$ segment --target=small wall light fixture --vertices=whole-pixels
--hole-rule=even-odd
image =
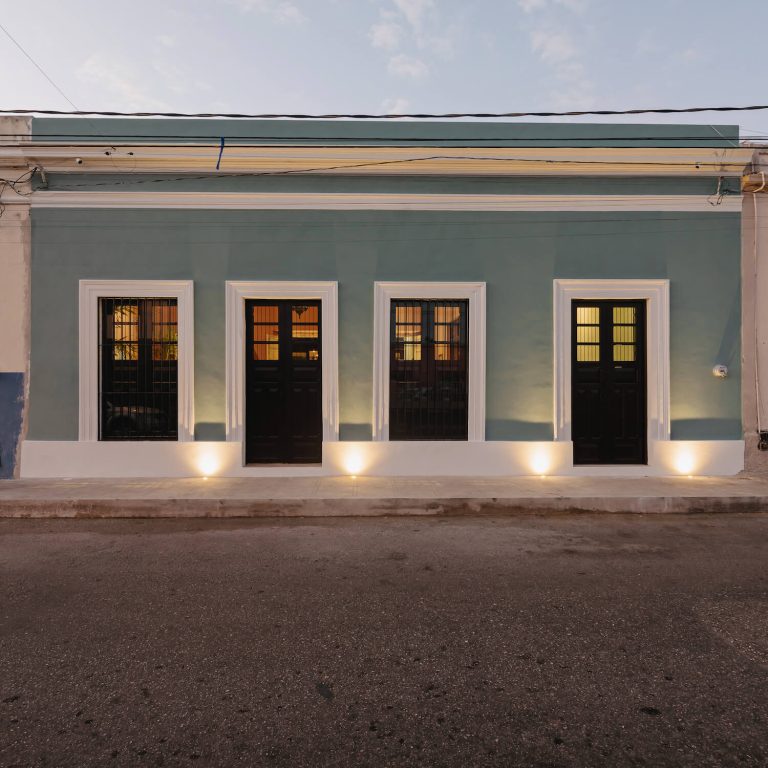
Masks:
[[[717,378],[726,378],[728,375],[728,367],[723,364],[718,364],[713,367],[712,371],[713,375]]]

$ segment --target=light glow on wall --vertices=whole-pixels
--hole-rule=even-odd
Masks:
[[[217,474],[221,465],[219,458],[214,451],[209,449],[199,455],[197,459],[197,467],[201,476],[206,479],[210,476]]]
[[[678,449],[674,462],[675,468],[681,475],[692,476],[696,465],[695,457],[693,452],[689,447]]]
[[[351,447],[344,453],[343,464],[344,468],[347,474],[352,477],[356,477],[365,469],[366,463],[363,450],[359,447]]]
[[[530,466],[532,473],[543,477],[548,474],[549,470],[551,469],[552,463],[550,452],[543,447],[538,447],[532,450],[530,460]]]

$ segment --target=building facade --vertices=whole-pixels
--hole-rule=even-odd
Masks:
[[[3,355],[0,373],[4,471],[25,477],[377,475],[666,474],[735,474],[744,467],[741,361],[741,178],[753,152],[739,146],[736,126],[329,122],[32,118],[3,122],[2,177],[19,181],[3,190]]]

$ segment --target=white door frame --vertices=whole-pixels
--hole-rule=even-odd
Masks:
[[[468,328],[468,441],[485,441],[485,429],[486,289],[485,282],[374,282],[373,404],[373,440],[386,442],[389,438],[389,386],[390,316],[392,299],[466,299],[469,303]]]
[[[670,440],[670,345],[669,281],[665,279],[627,279],[609,280],[555,279],[553,284],[554,330],[554,436],[556,441],[572,441],[571,368],[571,302],[576,299],[595,300],[647,300],[646,325],[646,353],[648,445],[649,465],[652,461],[652,442]]]
[[[337,283],[329,281],[226,281],[226,389],[227,395],[226,440],[230,442],[242,442],[244,452],[245,434],[244,416],[245,412],[244,394],[245,390],[245,299],[312,299],[321,301],[322,385],[322,404],[323,442],[339,440],[338,373],[338,296]]]

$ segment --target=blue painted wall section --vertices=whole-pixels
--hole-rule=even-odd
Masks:
[[[14,473],[17,449],[22,427],[24,396],[24,374],[20,372],[0,372],[0,479],[8,479],[13,477]]]

